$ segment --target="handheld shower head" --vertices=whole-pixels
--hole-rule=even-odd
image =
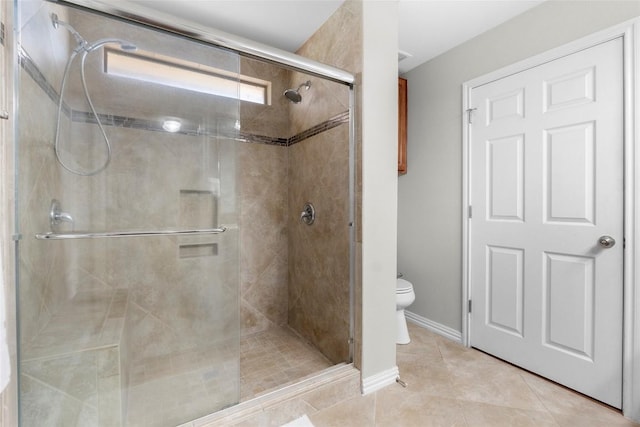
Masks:
[[[104,170],[110,164],[111,158],[111,145],[102,123],[100,117],[95,108],[89,93],[85,75],[85,63],[88,55],[92,52],[108,44],[118,44],[123,51],[132,51],[137,49],[135,45],[129,42],[116,38],[105,38],[97,40],[92,43],[87,42],[70,24],[60,20],[56,14],[52,13],[50,16],[53,27],[57,29],[62,26],[68,30],[75,38],[77,45],[70,55],[65,66],[62,79],[60,86],[54,142],[54,148],[56,159],[61,166],[68,171],[74,174],[82,176],[93,176]],[[93,115],[104,140],[106,155],[106,161],[99,167],[89,171],[84,171],[73,168],[65,163],[62,157],[59,145],[60,141],[60,121],[63,103],[63,97],[67,79],[74,59],[79,56],[80,58],[80,77],[85,98]]]
[[[103,46],[107,44],[118,44],[121,50],[131,52],[137,50],[137,46],[129,42],[120,39],[114,38],[107,38],[101,39],[96,41],[89,45],[87,45],[85,50],[88,52],[91,52],[98,49]]]
[[[284,96],[291,101],[291,102],[296,104],[301,102],[302,101],[302,97],[300,93],[300,89],[304,87],[308,91],[312,83],[310,81],[306,81],[308,82],[303,83],[296,89],[288,89],[284,92]]]

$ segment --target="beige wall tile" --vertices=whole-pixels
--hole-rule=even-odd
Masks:
[[[346,124],[292,146],[290,152],[290,189],[289,193],[290,215],[289,223],[290,231],[289,242],[292,258],[289,270],[289,324],[315,344],[328,357],[336,363],[348,359],[349,307],[349,243],[348,212],[349,130]],[[360,68],[361,49],[357,42],[361,22],[357,7],[346,2],[298,51],[300,55],[356,73]],[[303,93],[303,103],[292,105],[290,112],[292,131],[296,133],[348,109],[349,105],[349,92],[344,86],[311,78],[312,87]],[[317,212],[317,222],[309,227],[299,224],[299,215],[305,202],[313,202]],[[291,85],[296,87],[308,78],[298,73],[292,73]],[[317,301],[328,301],[328,305],[319,305]]]

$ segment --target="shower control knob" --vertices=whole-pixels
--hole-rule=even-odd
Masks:
[[[303,208],[303,210],[300,215],[300,221],[305,224],[307,225],[311,225],[314,223],[315,219],[315,209],[311,203],[306,203]]]

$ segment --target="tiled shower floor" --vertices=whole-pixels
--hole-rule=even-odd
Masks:
[[[302,340],[296,334],[286,328],[271,329],[245,337],[240,342],[241,401],[247,400],[268,391],[299,380],[311,374],[315,373],[334,365],[317,350]]]
[[[182,374],[176,374],[168,369],[161,369],[157,372],[149,372],[146,379],[141,379],[130,389],[127,427],[135,427],[170,426],[189,421],[189,414],[198,414],[190,418],[197,418],[212,413],[217,402],[229,401],[229,392],[232,396],[238,390],[233,366],[226,367],[223,359],[213,363],[198,364],[196,369],[185,369]],[[303,341],[294,333],[286,328],[274,328],[242,338],[240,344],[240,401],[245,401],[262,394],[300,380],[305,377],[332,366],[332,363],[314,348]],[[223,357],[219,352],[215,354],[201,354],[192,358],[194,362],[205,360],[219,359]],[[183,359],[189,358],[184,354]]]

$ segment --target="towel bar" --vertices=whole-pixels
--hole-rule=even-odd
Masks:
[[[138,237],[161,236],[167,236],[171,235],[180,236],[208,235],[215,234],[219,234],[225,232],[227,228],[223,226],[219,228],[186,230],[173,230],[151,231],[127,231],[105,232],[92,233],[82,232],[56,233],[51,232],[35,234],[35,238],[39,240],[52,240],[75,239],[113,238],[118,237]]]

